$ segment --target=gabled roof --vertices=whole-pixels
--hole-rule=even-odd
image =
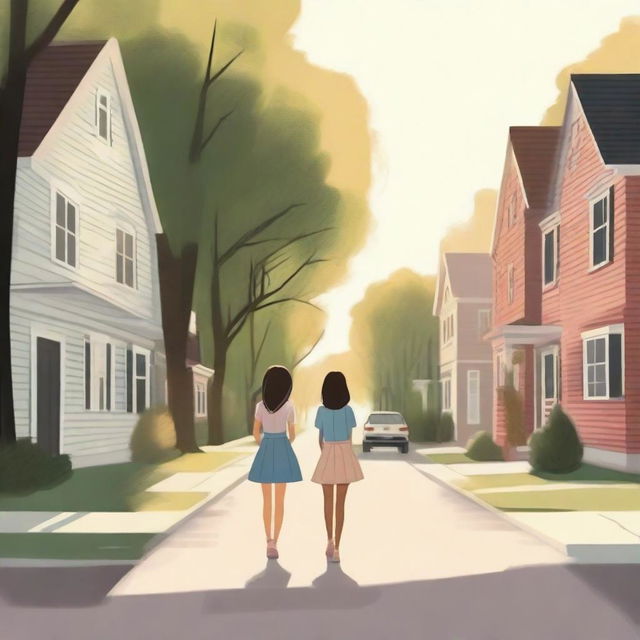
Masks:
[[[605,164],[623,165],[640,164],[640,74],[571,74],[571,81],[575,88],[584,113]]]
[[[95,42],[53,44],[45,48],[34,60],[28,69],[19,142],[18,156],[32,156],[56,120],[100,52],[106,46],[106,41]]]
[[[442,256],[434,302],[433,313],[439,315],[444,299],[444,295],[447,285],[449,286],[453,297],[458,299],[469,298],[481,298],[488,299],[492,298],[492,260],[489,253],[470,252],[459,253],[453,252],[447,252]]]
[[[509,128],[509,138],[518,167],[529,208],[543,208],[547,206],[553,172],[556,153],[560,136],[561,127],[523,126],[515,126]]]

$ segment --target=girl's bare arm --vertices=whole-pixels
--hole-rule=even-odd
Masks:
[[[290,443],[294,441],[296,436],[296,427],[294,423],[288,423],[288,431]]]
[[[255,440],[259,445],[260,443],[261,421],[257,419],[254,421],[253,430],[253,436]]]

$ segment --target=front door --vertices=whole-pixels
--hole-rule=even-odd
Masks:
[[[542,427],[545,423],[553,407],[558,402],[558,378],[559,374],[558,359],[558,347],[554,346],[542,350],[540,354],[540,406],[538,426]]]
[[[38,336],[37,341],[36,403],[37,421],[37,441],[40,447],[52,456],[60,453],[60,406],[61,392],[60,388],[61,380],[60,370],[61,360],[61,350],[59,342]]]

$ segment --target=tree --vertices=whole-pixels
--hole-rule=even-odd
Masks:
[[[437,354],[432,345],[437,344],[438,320],[432,314],[435,280],[432,276],[421,276],[407,269],[403,269],[391,275],[387,280],[370,286],[367,290],[363,299],[352,310],[353,322],[350,337],[351,347],[359,356],[369,376],[369,388],[372,401],[378,409],[405,412],[409,407],[412,396],[412,380],[417,379],[430,379],[437,374]]]
[[[28,70],[35,57],[52,41],[80,0],[63,0],[55,13],[37,35],[28,43],[27,35],[30,31],[28,22],[29,0],[11,0],[8,49],[6,72],[0,83],[0,212],[0,303],[0,409],[0,445],[14,442],[16,438],[11,360],[10,307],[10,294],[14,206],[19,138],[26,82]]]

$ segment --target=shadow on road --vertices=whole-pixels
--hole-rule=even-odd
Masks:
[[[308,587],[286,588],[287,572],[274,561],[244,589],[168,594],[110,597],[100,606],[89,606],[104,589],[104,576],[77,569],[49,574],[47,584],[38,584],[45,573],[20,570],[3,574],[3,596],[33,606],[29,609],[3,607],[0,614],[4,636],[13,640],[40,638],[84,639],[89,638],[174,638],[179,637],[241,639],[256,637],[266,640],[344,638],[369,640],[386,638],[454,640],[484,640],[595,639],[636,640],[639,636],[640,598],[640,566],[576,566],[556,565],[514,568],[503,572],[384,585],[359,586],[337,566],[331,566]],[[57,591],[63,585],[74,585],[75,599],[61,598],[56,601],[35,596],[32,592]],[[98,576],[103,587],[97,588],[90,583]],[[57,611],[44,607],[58,606]]]

